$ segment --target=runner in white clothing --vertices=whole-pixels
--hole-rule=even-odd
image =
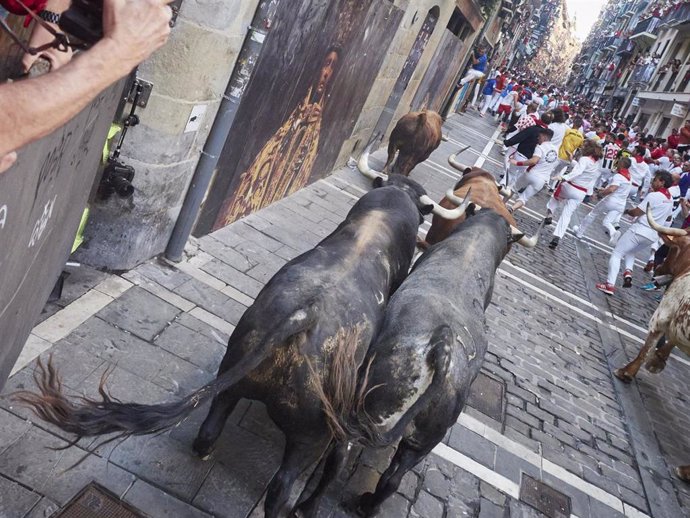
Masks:
[[[610,237],[610,244],[615,245],[620,236],[620,232],[616,228],[614,224],[620,217],[625,209],[628,196],[631,187],[631,183],[629,169],[631,162],[630,158],[624,157],[619,160],[617,173],[613,177],[607,187],[598,194],[601,200],[583,220],[579,226],[572,228],[578,238],[582,238],[588,228],[600,214],[605,214],[602,224],[607,231]]]
[[[565,234],[573,214],[586,195],[593,187],[599,176],[599,162],[603,155],[603,151],[601,145],[591,140],[586,140],[581,148],[582,156],[575,165],[572,172],[565,178],[558,177],[560,184],[547,204],[547,213],[544,224],[550,224],[555,214],[562,211],[553,234],[553,238],[549,245],[552,250],[558,246],[560,240]]]
[[[673,202],[668,189],[673,183],[671,174],[665,171],[658,171],[651,184],[651,191],[637,207],[626,210],[625,214],[639,218],[621,237],[613,251],[608,266],[607,282],[595,284],[598,289],[609,295],[613,295],[615,291],[615,284],[620,268],[621,260],[625,258],[625,267],[623,288],[628,288],[632,286],[632,275],[635,258],[635,254],[649,247],[658,237],[657,232],[650,227],[646,215],[648,205],[655,221],[666,221],[673,210]]]
[[[518,200],[509,211],[513,212],[518,210],[524,206],[528,200],[541,191],[550,178],[552,171],[559,162],[558,157],[558,150],[551,141],[553,134],[552,130],[544,128],[539,138],[539,143],[535,150],[533,157],[529,161],[521,162],[514,160],[510,161],[512,165],[517,166],[528,165],[526,173],[517,178],[512,187],[515,190],[520,190],[524,188],[523,192],[519,195]]]
[[[641,146],[636,146],[633,151],[632,156],[632,162],[630,170],[631,176],[632,188],[630,193],[630,197],[636,199],[638,193],[651,173],[649,166],[644,160],[646,149]]]
[[[616,144],[614,135],[609,132],[606,136],[605,144],[603,149],[604,155],[601,164],[601,172],[599,180],[597,182],[597,187],[601,187],[605,184],[609,183],[614,175],[614,163],[621,148],[618,144]]]

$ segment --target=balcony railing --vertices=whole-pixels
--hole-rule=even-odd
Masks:
[[[652,40],[652,41],[656,39],[656,33],[658,26],[660,22],[660,19],[656,17],[651,17],[637,23],[630,38],[632,40],[638,38],[647,38]]]
[[[627,39],[622,41],[617,50],[617,55],[630,55],[634,51],[635,47],[634,41]]]
[[[607,38],[606,38],[602,46],[604,49],[613,51],[617,49],[621,43],[622,39],[616,36],[612,36]]]
[[[652,63],[645,65],[640,65],[636,66],[630,79],[631,84],[635,83],[646,86],[650,82],[652,78],[657,65]]]
[[[669,27],[673,27],[690,21],[690,3],[683,2],[678,4],[667,13],[664,17],[662,21],[665,26]]]

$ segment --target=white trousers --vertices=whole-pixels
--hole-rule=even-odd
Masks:
[[[566,160],[559,159],[559,163],[555,167],[551,175],[551,179],[549,182],[549,188],[554,189],[557,183],[557,182],[554,178],[558,176],[562,176],[561,172],[565,169],[566,170],[563,174],[567,174],[567,169],[571,164],[571,162]]]
[[[505,186],[506,185],[512,187],[518,178],[523,174],[526,169],[526,166],[515,166],[510,163],[511,158],[517,161],[528,161],[527,157],[518,152],[514,146],[507,149],[504,158],[504,177],[501,179],[500,183]]]
[[[610,182],[613,176],[613,172],[609,169],[605,168],[601,168],[600,171],[600,175],[595,185],[597,188],[601,188],[604,183],[606,183]]]
[[[497,105],[499,97],[500,97],[500,93],[493,93],[493,95],[485,97],[483,107],[482,105],[481,113],[484,114],[491,108],[495,106],[493,105]]]
[[[622,235],[612,253],[610,259],[608,269],[607,283],[614,285],[620,269],[621,260],[625,259],[625,270],[632,272],[634,264],[636,253],[652,246],[652,240],[639,235],[631,230],[629,230]]]
[[[584,198],[586,193],[578,189],[567,183],[563,183],[561,189],[559,200],[552,196],[547,204],[547,208],[553,213],[554,217],[561,213],[555,228],[553,236],[561,238],[565,235],[571,219],[577,208]]]
[[[460,84],[462,86],[466,84],[467,82],[484,77],[484,73],[475,69],[470,69],[465,76],[461,79]]]
[[[547,182],[548,178],[530,173],[529,172],[522,175],[518,183],[517,181],[515,187],[518,191],[524,187],[524,191],[519,195],[518,200],[524,204],[543,189]]]
[[[581,222],[577,233],[578,237],[584,235],[589,226],[590,226],[599,215],[605,214],[602,224],[608,231],[611,236],[615,231],[614,223],[620,218],[625,208],[620,202],[616,203],[615,200],[610,200],[606,198],[597,204]]]

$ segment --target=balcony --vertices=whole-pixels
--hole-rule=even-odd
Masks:
[[[636,41],[646,46],[650,46],[657,38],[656,33],[661,20],[656,17],[651,17],[637,23],[630,38],[628,39]]]
[[[650,82],[654,74],[657,65],[653,63],[645,65],[640,65],[636,66],[634,70],[630,79],[630,85],[637,85],[641,88],[645,88]]]
[[[620,44],[617,50],[617,55],[622,56],[628,56],[632,54],[635,49],[635,42],[628,39],[624,39]]]
[[[602,45],[602,49],[610,51],[614,51],[618,48],[622,41],[621,37],[612,36],[605,39]]]
[[[671,28],[685,23],[690,22],[690,3],[684,3],[680,3],[668,13],[666,15],[662,20],[663,24],[667,27]]]

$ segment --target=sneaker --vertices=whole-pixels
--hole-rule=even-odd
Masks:
[[[645,291],[657,291],[660,289],[654,282],[650,282],[646,284],[639,288]]]
[[[559,237],[554,237],[550,243],[548,244],[549,248],[553,250],[556,249],[559,243],[560,239]]]
[[[654,268],[655,264],[653,260],[650,260],[645,266],[643,270],[645,272],[651,272]]]
[[[614,285],[607,283],[596,283],[596,288],[608,295],[614,295],[615,291],[615,289]]]
[[[662,300],[663,296],[663,294],[657,294],[659,295],[655,295],[654,298],[655,301],[660,302]]]
[[[486,117],[485,116],[485,114],[481,112],[479,112],[479,116],[482,118]]]
[[[626,270],[624,274],[624,279],[623,286],[624,288],[628,288],[632,287],[632,274],[633,273],[628,270]]]
[[[613,246],[615,246],[617,243],[621,235],[621,232],[618,230],[616,230],[611,236],[609,240],[609,244]]]
[[[554,219],[550,216],[548,216],[544,218],[543,222],[545,226],[547,225],[551,225],[553,220]]]

